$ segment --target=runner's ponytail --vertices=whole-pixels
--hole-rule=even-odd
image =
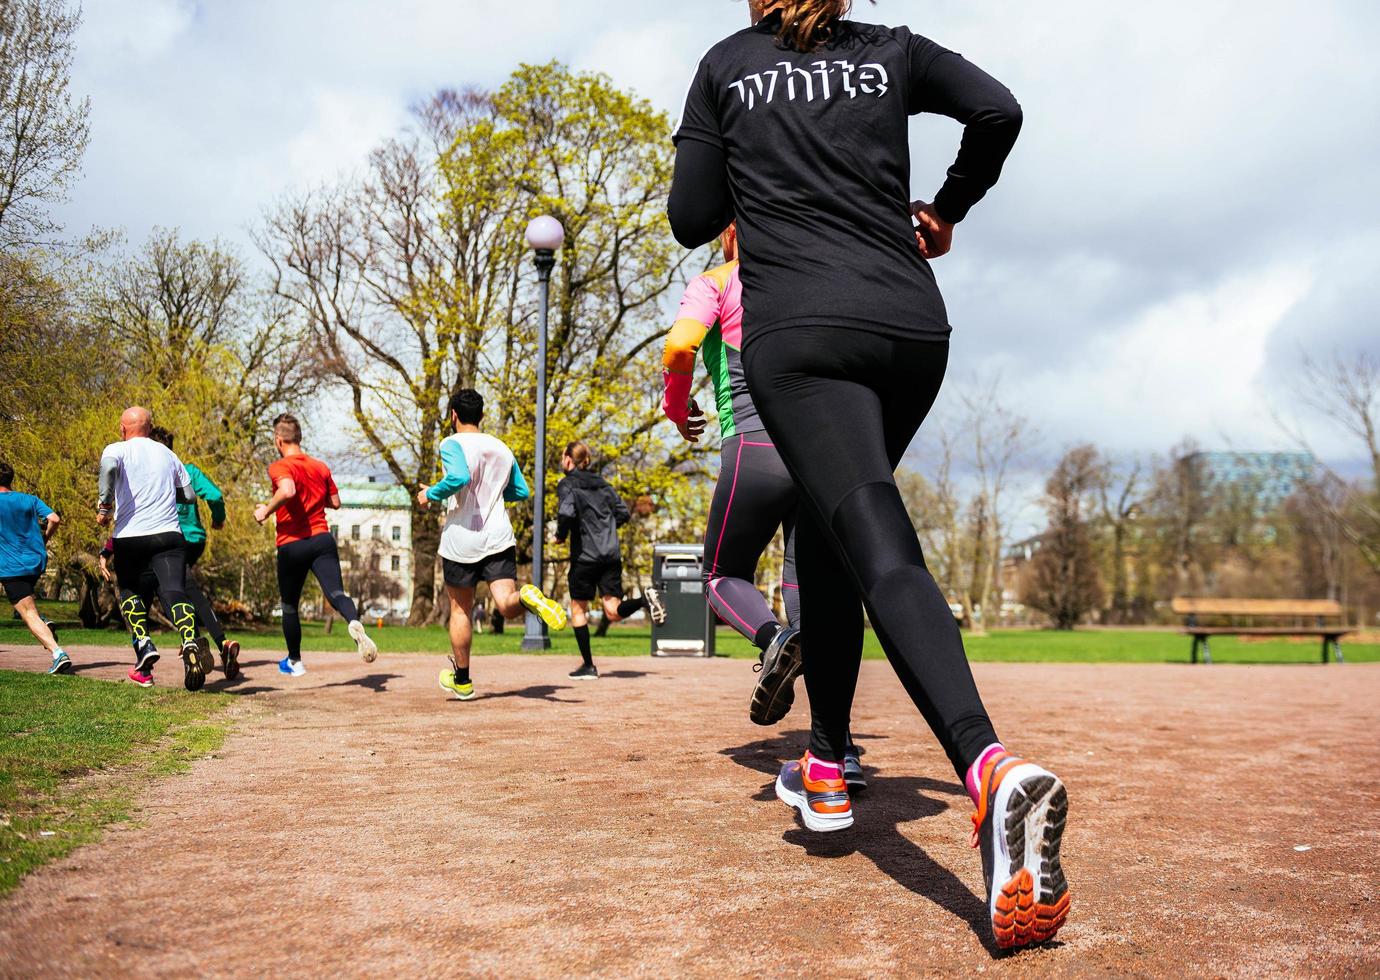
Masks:
[[[834,23],[848,14],[853,0],[783,0],[774,10],[781,12],[781,20],[777,36],[784,47],[799,51],[813,51],[828,41],[832,34]]]

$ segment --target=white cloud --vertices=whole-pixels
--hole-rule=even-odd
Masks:
[[[1308,271],[1283,265],[1230,279],[1210,288],[1169,297],[1123,325],[1113,325],[1103,334],[1086,337],[1066,363],[1051,364],[1008,378],[1012,402],[1038,406],[1048,426],[1058,432],[1082,432],[1085,440],[1146,452],[1159,451],[1183,435],[1194,435],[1205,441],[1229,435],[1255,445],[1279,443],[1280,437],[1270,419],[1260,382],[1270,335],[1307,294],[1312,281]]]
[[[107,1],[87,4],[83,9],[83,39],[99,38],[99,44],[93,45],[89,60],[97,67],[104,65],[115,72],[131,64],[144,63],[168,50],[179,37],[191,28],[195,15],[195,7],[191,0],[123,0],[119,3]]]

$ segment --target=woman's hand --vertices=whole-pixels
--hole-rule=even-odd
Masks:
[[[912,202],[911,211],[918,224],[915,230],[917,245],[922,255],[927,259],[935,259],[949,252],[952,245],[953,225],[939,217],[932,204],[925,202]]]
[[[683,438],[692,443],[698,443],[700,435],[704,432],[706,425],[706,418],[694,399],[689,402],[689,410],[686,420],[682,423],[677,423],[677,427]]]

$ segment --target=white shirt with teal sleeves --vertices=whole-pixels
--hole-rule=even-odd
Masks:
[[[516,539],[504,504],[528,499],[531,493],[511,451],[500,439],[481,433],[455,433],[444,439],[439,450],[444,477],[428,490],[427,499],[448,504],[439,551],[444,559],[465,564],[472,564],[516,546]]]

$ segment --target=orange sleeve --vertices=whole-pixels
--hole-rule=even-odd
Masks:
[[[663,354],[663,366],[668,371],[679,374],[693,374],[696,355],[710,328],[696,319],[683,318],[676,321],[668,335]]]

